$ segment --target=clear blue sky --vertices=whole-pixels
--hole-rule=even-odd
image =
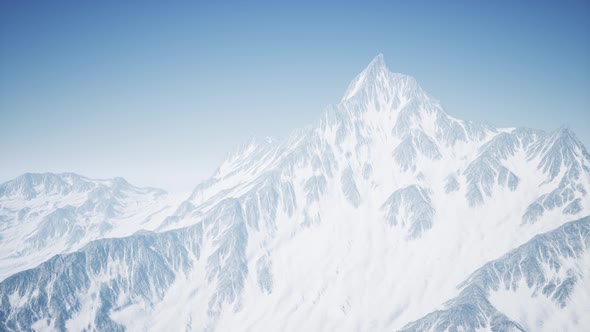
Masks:
[[[314,1],[236,2],[170,1],[3,1],[0,5],[0,182],[25,172],[72,171],[92,177],[122,176],[139,185],[152,185],[174,190],[189,190],[214,171],[228,152],[250,135],[284,137],[291,130],[316,120],[326,105],[338,102],[350,80],[378,53],[383,53],[390,69],[416,77],[424,89],[441,101],[449,114],[464,119],[483,120],[499,126],[527,126],[550,130],[567,123],[588,147],[590,140],[590,1],[464,1],[448,3],[444,1],[342,1],[319,4]]]

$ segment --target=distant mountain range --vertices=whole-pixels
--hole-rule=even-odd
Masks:
[[[526,128],[504,128],[453,118],[409,76],[390,72],[380,54],[351,82],[340,103],[328,107],[316,123],[293,132],[285,140],[253,139],[234,151],[211,178],[198,185],[190,196],[179,200],[159,189],[134,187],[123,179],[95,180],[74,174],[25,174],[0,186],[0,331],[44,330],[285,331],[381,330],[402,331],[580,331],[590,327],[590,154],[566,126],[550,132]]]

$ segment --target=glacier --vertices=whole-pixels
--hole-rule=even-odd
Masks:
[[[590,195],[590,154],[567,126],[551,132],[527,128],[499,128],[488,124],[454,118],[410,76],[391,72],[380,54],[350,84],[339,102],[326,108],[317,121],[282,138],[252,138],[232,151],[211,177],[183,197],[159,189],[135,187],[121,178],[96,180],[70,173],[25,174],[0,186],[0,330],[212,331],[269,330],[529,331],[582,330],[589,325],[590,291]]]

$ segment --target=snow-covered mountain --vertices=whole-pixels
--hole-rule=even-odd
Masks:
[[[496,331],[579,330],[590,325],[590,250],[590,155],[567,127],[549,133],[526,128],[502,128],[453,118],[409,76],[390,72],[380,54],[353,80],[339,103],[329,107],[316,123],[294,132],[284,140],[253,139],[234,151],[210,179],[198,185],[192,193],[169,214],[155,214],[164,205],[152,204],[161,192],[134,188],[111,209],[131,218],[113,218],[109,225],[121,224],[127,230],[148,229],[118,239],[104,232],[96,240],[39,260],[36,267],[10,275],[0,283],[0,330],[270,330],[337,330],[472,331],[479,329]],[[84,224],[84,198],[76,206],[70,198],[49,199],[88,191],[68,180],[67,190],[49,180],[48,184],[23,186],[18,179],[1,186],[3,222],[2,245],[6,244],[4,230],[24,228],[17,212],[43,201],[42,213],[27,220],[52,220],[51,233],[42,230],[31,233],[41,239],[57,233],[62,224],[86,225],[87,229],[100,229],[101,222]],[[68,203],[76,213],[60,212],[54,217],[47,217]],[[118,197],[114,179],[107,186],[110,197]],[[77,239],[73,225],[66,238]],[[19,235],[23,244],[30,236]]]
[[[0,185],[0,280],[16,272],[36,266],[57,254],[77,250],[89,242],[99,238],[130,235],[141,228],[153,230],[177,203],[165,192],[159,189],[134,187],[121,178],[106,180],[94,180],[70,173],[58,174],[46,173],[44,174],[25,174],[13,180]]]

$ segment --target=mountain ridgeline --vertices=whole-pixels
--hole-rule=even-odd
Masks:
[[[500,331],[579,330],[590,325],[587,310],[590,306],[590,154],[567,126],[550,132],[526,128],[497,128],[490,125],[453,118],[409,76],[390,72],[380,54],[351,82],[341,101],[328,107],[315,124],[295,131],[283,140],[251,139],[228,156],[212,177],[198,185],[189,196],[177,201],[160,189],[134,187],[122,179],[94,180],[73,174],[27,174],[0,186],[0,331],[44,330],[184,330],[207,331],[248,330],[307,330]]]

